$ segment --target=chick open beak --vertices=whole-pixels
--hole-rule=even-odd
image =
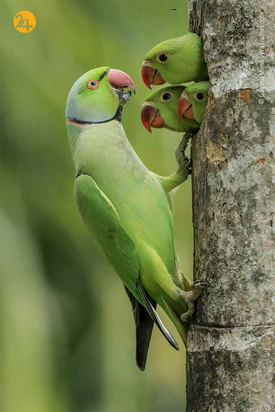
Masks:
[[[178,114],[181,119],[183,116],[189,119],[194,119],[193,109],[192,105],[185,94],[183,92],[178,101]]]
[[[108,73],[108,80],[112,87],[119,89],[130,88],[133,92],[135,95],[135,88],[134,84],[132,80],[127,74],[120,70],[116,69],[110,69]]]
[[[147,87],[151,89],[151,84],[157,85],[164,84],[165,82],[157,70],[152,67],[150,62],[146,60],[145,60],[142,65],[142,78],[144,83]]]
[[[151,127],[157,128],[161,128],[165,126],[165,122],[164,121],[160,115],[158,109],[153,106],[148,102],[144,102],[141,113],[141,120],[145,128],[150,132],[151,132]]]

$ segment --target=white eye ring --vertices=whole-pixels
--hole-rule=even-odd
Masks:
[[[92,90],[96,89],[97,88],[99,84],[97,80],[95,79],[89,79],[87,83],[87,87]]]

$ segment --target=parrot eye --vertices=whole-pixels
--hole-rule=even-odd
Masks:
[[[159,61],[161,62],[165,62],[166,61],[168,57],[167,54],[163,53],[161,53],[158,57]]]
[[[162,97],[163,100],[167,100],[170,99],[171,96],[170,93],[164,93]]]
[[[87,83],[87,86],[88,88],[93,90],[97,88],[99,83],[98,82],[96,79],[89,79]]]
[[[199,101],[203,100],[204,96],[205,95],[201,92],[198,92],[196,95],[197,100],[201,100]]]

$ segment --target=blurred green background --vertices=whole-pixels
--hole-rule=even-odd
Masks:
[[[182,344],[180,352],[173,350],[158,331],[154,331],[145,372],[140,372],[135,364],[135,329],[129,302],[119,279],[95,246],[82,222],[73,199],[74,171],[66,133],[64,114],[67,95],[74,81],[85,72],[92,68],[106,65],[123,70],[131,76],[138,92],[125,107],[123,121],[128,138],[143,161],[152,170],[163,175],[171,174],[176,167],[174,152],[181,138],[180,134],[154,129],[152,135],[147,132],[140,121],[141,105],[150,91],[143,84],[140,73],[144,54],[153,46],[163,40],[187,33],[187,1],[183,0],[129,0],[27,1],[2,0],[0,18],[2,34],[0,41],[1,59],[1,207],[0,342],[1,358],[0,381],[0,412],[154,412],[176,412],[185,410],[185,350]],[[190,277],[192,270],[191,179],[175,194],[175,230],[177,246],[183,270]],[[33,11],[37,20],[37,26],[31,33],[21,34],[13,28],[13,15],[22,10]],[[167,325],[179,342],[179,336],[166,317]]]

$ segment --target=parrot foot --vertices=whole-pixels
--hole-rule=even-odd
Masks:
[[[191,320],[195,309],[195,301],[197,300],[201,293],[203,285],[204,286],[210,286],[208,283],[203,281],[197,280],[198,281],[194,281],[191,285],[191,291],[185,292],[187,291],[180,291],[181,296],[188,305],[188,310],[181,315],[180,317],[182,322],[187,323]]]
[[[191,174],[191,162],[187,157],[185,154],[185,151],[187,147],[189,139],[190,139],[194,136],[193,135],[198,131],[196,130],[191,129],[184,134],[182,139],[177,149],[176,150],[175,155],[178,165],[178,167],[184,177],[184,181],[185,180],[187,179],[189,174]]]
[[[179,152],[177,148],[176,154],[176,158],[178,165],[178,169],[181,173],[183,176],[185,181],[187,179],[189,174],[191,174],[191,162],[188,158],[184,153],[185,152],[180,151]]]
[[[183,149],[182,140],[175,153],[175,155],[177,162],[178,166],[178,170],[185,180],[187,179],[189,174],[191,174],[191,162],[185,154],[185,149]]]

